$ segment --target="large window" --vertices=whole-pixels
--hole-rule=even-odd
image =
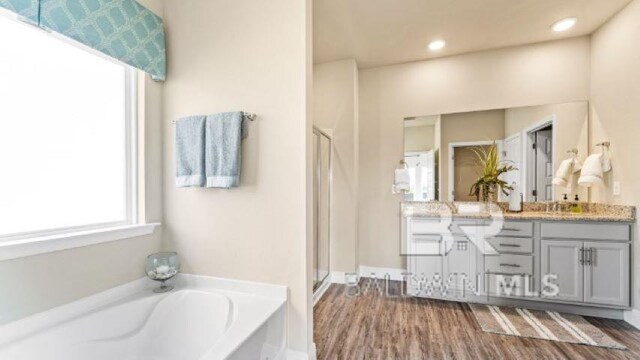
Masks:
[[[135,156],[134,71],[130,67],[39,29],[0,14],[0,125],[0,240],[21,238],[71,231],[109,227],[134,223],[135,215]]]

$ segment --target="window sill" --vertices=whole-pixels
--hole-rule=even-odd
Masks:
[[[63,250],[109,242],[142,236],[151,234],[160,223],[153,223],[149,224],[143,224],[129,225],[96,230],[85,231],[72,233],[62,234],[10,241],[0,243],[0,261],[24,257]]]

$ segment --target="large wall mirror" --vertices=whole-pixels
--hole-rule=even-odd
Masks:
[[[564,160],[572,160],[580,165],[588,154],[588,102],[573,102],[567,103],[450,114],[428,115],[404,119],[404,159],[410,175],[410,190],[405,195],[405,201],[476,201],[476,197],[469,194],[471,186],[477,179],[482,168],[476,152],[495,143],[501,161],[513,165],[516,169],[505,174],[501,177],[509,184],[514,184],[526,201],[554,201],[563,199],[565,193],[572,201],[577,194],[582,201],[588,201],[588,190],[577,185],[578,176],[571,170],[566,183],[554,184],[553,179]],[[500,200],[507,199],[501,195]]]

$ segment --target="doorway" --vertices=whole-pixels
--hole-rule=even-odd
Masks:
[[[526,197],[527,201],[540,202],[551,201],[555,200],[554,188],[552,182],[554,174],[554,131],[553,120],[544,122],[535,128],[531,129],[526,132],[527,159],[526,170],[528,187]]]
[[[449,180],[452,185],[451,191],[452,201],[478,201],[475,196],[469,194],[472,185],[478,178],[482,172],[482,166],[479,162],[476,152],[480,149],[488,150],[491,145],[484,143],[467,144],[456,146],[452,146],[452,151],[451,155],[452,159],[452,178]]]
[[[474,151],[482,148],[486,150],[489,146],[493,145],[495,141],[473,141],[469,142],[452,142],[448,144],[448,181],[446,182],[448,186],[448,201],[477,201],[476,197],[469,194],[471,186],[478,178],[482,172],[482,168]],[[499,152],[501,149],[501,142],[495,142]]]
[[[313,167],[314,171],[313,182],[313,209],[314,221],[313,244],[313,291],[315,292],[322,288],[328,281],[330,270],[330,248],[331,184],[331,170],[332,140],[330,136],[318,128],[314,127],[313,132]]]
[[[435,160],[433,149],[428,151],[414,152],[406,152],[404,160],[409,172],[410,178],[410,191],[405,194],[405,201],[433,201],[436,199]]]

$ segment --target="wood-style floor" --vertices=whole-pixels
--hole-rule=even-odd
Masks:
[[[640,359],[640,332],[623,321],[592,318],[586,319],[617,341],[627,346],[629,350],[617,350],[549,341],[486,333],[481,330],[468,306],[463,303],[404,297],[391,298],[369,291],[366,295],[355,297],[345,296],[347,289],[345,285],[332,284],[314,309],[314,338],[317,348],[318,359],[497,359]],[[393,283],[391,294],[397,294],[401,283]]]

